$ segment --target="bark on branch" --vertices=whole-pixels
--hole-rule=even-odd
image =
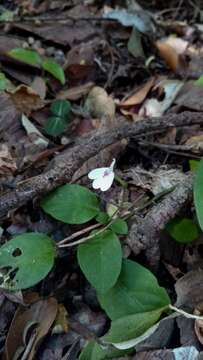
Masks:
[[[79,144],[77,144],[70,149],[66,150],[63,154],[56,157],[52,168],[44,173],[29,179],[16,187],[16,189],[5,193],[0,196],[0,218],[6,215],[8,211],[19,207],[40,194],[48,192],[52,190],[61,184],[69,182],[76,170],[82,166],[84,162],[95,155],[104,148],[122,139],[138,135],[141,135],[151,131],[174,127],[189,126],[195,124],[203,124],[203,114],[199,112],[184,112],[180,114],[171,114],[165,115],[159,118],[147,119],[143,119],[135,123],[128,123],[112,130],[110,130],[97,134],[90,139],[86,139]]]
[[[193,178],[192,174],[188,174],[190,175],[186,175],[185,181],[184,181],[177,185],[175,189],[170,193],[164,197],[165,198],[161,201],[150,210],[144,218],[138,218],[133,223],[130,230],[129,235],[126,241],[129,246],[132,250],[135,255],[139,254],[141,251],[146,250],[146,256],[152,268],[156,269],[159,263],[160,257],[160,249],[159,245],[160,233],[165,227],[168,222],[176,216],[192,197],[192,190]]]

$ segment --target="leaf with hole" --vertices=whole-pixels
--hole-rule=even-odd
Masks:
[[[42,61],[42,60],[39,54],[35,51],[25,49],[21,48],[17,48],[10,50],[7,54],[11,57],[17,60],[25,63],[31,65],[40,65]]]
[[[66,119],[70,112],[71,108],[71,103],[69,101],[65,100],[57,100],[53,102],[50,109],[53,114],[58,117],[60,117]]]
[[[195,208],[196,212],[200,227],[203,231],[203,159],[201,159],[197,168],[195,177],[194,182],[193,191]]]
[[[99,293],[104,293],[110,289],[116,282],[121,270],[122,256],[122,252],[120,243],[116,235],[110,230],[106,230],[102,234],[94,236],[94,238],[83,244],[79,245],[77,253],[79,265],[88,280],[96,289]]]
[[[191,219],[185,218],[177,218],[172,220],[166,225],[166,229],[173,239],[180,243],[189,243],[193,241],[197,238],[199,234],[199,230],[197,226]]]
[[[53,60],[48,59],[43,61],[42,66],[43,69],[48,72],[54,77],[61,82],[62,85],[66,84],[65,83],[65,75],[63,69],[58,63]]]
[[[114,287],[113,287],[104,294],[98,293],[98,298],[101,305],[109,317],[113,320],[120,318],[127,315],[146,312],[155,310],[162,308],[170,303],[170,299],[165,289],[159,286],[156,277],[147,269],[134,261],[128,260],[123,260],[121,273]]]
[[[99,206],[99,202],[96,195],[91,191],[85,187],[75,184],[67,184],[60,187],[44,197],[41,202],[41,206],[43,210],[54,218],[63,222],[71,224],[82,224],[94,218],[98,214],[100,210]]]
[[[28,288],[34,285],[43,279],[49,272],[53,266],[56,253],[54,243],[49,237],[44,234],[38,233],[26,233],[16,237],[9,241],[0,248],[0,287],[10,290],[15,291]]]
[[[62,118],[55,116],[48,118],[45,123],[44,128],[47,134],[53,136],[57,136],[64,132],[65,129],[67,125],[66,121]]]

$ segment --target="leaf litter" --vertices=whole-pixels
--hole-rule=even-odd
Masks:
[[[22,247],[15,248],[10,262],[18,267],[0,269],[1,337],[0,349],[5,359],[86,359],[91,360],[124,358],[129,359],[200,359],[202,355],[202,280],[203,242],[197,219],[201,227],[201,210],[196,215],[192,195],[191,179],[202,155],[202,125],[197,125],[153,129],[153,124],[160,118],[167,119],[169,127],[175,117],[185,114],[202,116],[203,35],[201,9],[192,3],[170,0],[166,5],[162,2],[130,1],[117,3],[112,1],[44,1],[28,1],[5,2],[0,9],[0,58],[1,62],[0,91],[0,196],[12,192],[21,205],[19,185],[34,196],[25,198],[21,207],[13,206],[1,220],[1,245],[5,247],[12,236],[33,232],[48,235],[58,249],[56,264],[45,278],[32,287],[19,292],[4,290],[5,278],[14,282],[21,266],[18,262]],[[94,169],[107,168],[116,157],[115,179],[106,193],[98,190],[94,196],[97,206],[88,209],[88,199],[81,203],[82,195],[71,190],[72,208],[80,205],[77,216],[70,208],[67,201],[61,223],[55,215],[55,202],[50,214],[49,202],[45,212],[40,206],[44,183],[48,182],[46,192],[54,188],[50,184],[55,181],[54,166],[59,163],[61,176],[55,184],[67,186],[64,169],[75,164],[67,162],[74,146],[86,155],[73,172],[71,181],[78,190],[81,185],[92,188],[87,175]],[[106,235],[115,246],[114,253],[110,247],[106,258],[100,258],[103,249],[99,239],[78,246],[79,262],[72,248],[64,248],[58,244],[66,239],[81,239],[81,234],[91,238],[91,231],[106,226]],[[121,216],[121,224],[127,220],[130,236],[121,231],[120,241],[124,258],[137,264],[136,276],[117,279],[121,266],[121,251],[117,236],[107,222],[114,216]],[[185,244],[182,236],[178,244],[166,227],[166,219],[173,221],[187,219],[198,228],[197,236]],[[120,126],[126,127],[141,126],[149,121],[152,127],[131,137],[118,135],[114,144],[100,146],[105,139]],[[179,312],[169,315],[169,302],[197,319],[188,318]],[[71,219],[83,217],[84,204],[90,213],[87,225]],[[94,152],[86,143],[100,135],[100,143],[96,142]],[[53,104],[61,100],[59,112],[52,114]],[[35,178],[38,191],[26,185]],[[67,119],[61,111],[66,108],[66,101],[70,101]],[[110,323],[111,314],[123,314]],[[150,272],[143,276],[139,266]],[[156,301],[164,306],[150,308]],[[95,246],[92,257],[88,254],[91,246]],[[99,282],[102,275],[107,283]],[[62,205],[64,194],[58,200]],[[200,185],[196,193],[202,194]],[[25,274],[29,274],[28,262]],[[110,289],[99,293],[109,285]],[[105,343],[109,336],[110,346]]]

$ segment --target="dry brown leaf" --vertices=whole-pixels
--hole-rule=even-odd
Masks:
[[[203,149],[203,134],[199,135],[193,136],[186,141],[185,145],[188,145],[191,149],[194,152],[198,153],[202,151]]]
[[[176,282],[175,289],[176,289],[177,297],[176,306],[179,307],[185,307],[190,309],[193,311],[196,306],[200,303],[203,302],[203,284],[202,280],[203,276],[203,272],[202,268],[197,270],[191,271],[189,272]]]
[[[6,144],[2,144],[0,147],[0,175],[13,174],[17,169],[16,163],[11,154]]]
[[[12,92],[10,96],[16,107],[19,111],[28,115],[34,110],[38,110],[44,106],[44,103],[39,94],[34,90],[32,88],[25,85],[21,85],[16,88],[14,92]]]
[[[14,356],[18,354],[18,359],[21,359],[24,352],[27,348],[27,346],[30,346],[30,350],[25,359],[30,360],[35,359],[35,354],[38,346],[40,342],[47,333],[52,325],[56,317],[58,307],[56,299],[50,298],[46,300],[40,300],[32,304],[27,308],[20,305],[17,310],[10,326],[6,341],[4,357],[4,360],[10,360],[14,358]]]
[[[165,42],[160,41],[156,41],[156,46],[159,52],[160,56],[173,71],[176,72],[180,66],[180,58],[178,54],[174,49],[174,48]]]
[[[172,47],[176,52],[176,53],[180,55],[185,53],[186,50],[189,44],[189,42],[179,37],[171,36],[169,36],[166,41],[165,43]]]
[[[115,105],[114,101],[111,96],[108,95],[106,91],[103,88],[96,86],[92,88],[92,89],[89,93],[87,98],[85,102],[85,108],[93,117],[101,119],[106,118],[110,120],[113,120],[115,115]]]
[[[77,100],[84,96],[85,95],[87,95],[92,88],[93,88],[94,84],[93,82],[89,82],[83,85],[77,86],[76,86],[66,90],[63,90],[58,93],[56,98],[59,99]]]
[[[203,320],[197,319],[199,320],[195,320],[195,325],[194,327],[196,335],[200,343],[203,345]],[[201,304],[198,304],[194,311],[194,314],[198,316],[202,316],[203,314],[203,303],[199,303]]]
[[[153,77],[147,81],[141,88],[132,95],[125,100],[120,102],[119,106],[123,108],[123,107],[127,107],[134,106],[138,104],[141,104],[145,99],[147,95],[151,89],[154,84],[155,78]]]
[[[181,90],[180,91],[174,102],[178,105],[180,106],[184,106],[186,108],[197,111],[203,111],[203,87],[198,85],[195,85],[194,82],[190,81],[186,83],[185,83]]]
[[[41,99],[44,100],[46,96],[46,84],[43,78],[42,78],[38,76],[36,76],[30,86],[31,86],[32,89],[38,94],[39,94]]]

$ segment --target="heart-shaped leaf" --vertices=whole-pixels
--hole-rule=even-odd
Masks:
[[[0,287],[14,291],[28,288],[36,284],[46,276],[53,266],[55,255],[55,247],[53,241],[49,237],[44,234],[36,233],[27,233],[16,237],[9,241],[0,248]]]
[[[199,230],[197,226],[191,219],[185,218],[176,218],[171,221],[167,224],[166,229],[169,233],[173,239],[180,243],[189,243],[193,241],[197,238],[199,234]]]
[[[50,109],[52,113],[58,117],[60,117],[66,119],[67,119],[68,114],[70,113],[71,107],[71,103],[69,101],[65,100],[57,100],[53,102]]]
[[[62,85],[66,84],[65,83],[65,75],[63,69],[58,63],[53,60],[48,59],[44,61],[43,61],[42,65],[43,69],[50,73],[51,75],[61,82]]]
[[[17,48],[10,50],[7,54],[11,57],[19,61],[26,63],[30,65],[40,65],[42,61],[42,60],[39,54],[35,51],[25,49],[21,48]]]
[[[41,205],[44,211],[49,214],[56,219],[70,224],[81,224],[86,222],[90,220],[96,216],[100,210],[99,207],[99,203],[96,195],[85,187],[75,184],[68,184],[58,188],[43,198]]]
[[[170,303],[170,300],[165,289],[160,287],[154,275],[147,269],[134,261],[128,260],[123,260],[121,273],[114,287],[112,288],[104,294],[98,294],[98,298],[101,305],[111,319],[114,320],[127,315],[146,312],[155,310],[162,308]]]
[[[52,136],[57,136],[61,134],[65,129],[67,124],[66,123],[64,119],[56,116],[52,116],[54,117],[49,117],[46,121],[44,128],[47,134],[51,135]]]
[[[88,280],[96,289],[99,293],[104,293],[110,289],[115,283],[119,275],[121,270],[122,254],[121,246],[119,241],[116,235],[112,231],[108,230],[85,243],[80,245],[77,252],[79,264],[83,272]]]

